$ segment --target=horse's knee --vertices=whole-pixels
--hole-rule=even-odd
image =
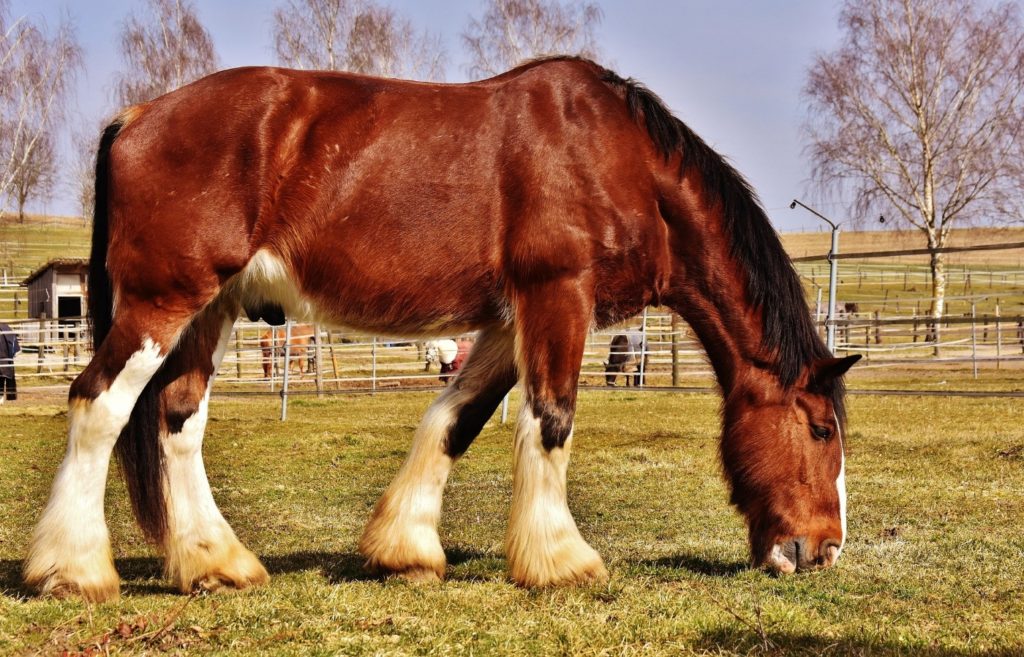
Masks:
[[[574,413],[574,402],[570,400],[558,400],[554,401],[536,400],[532,404],[534,416],[539,420],[541,433],[541,442],[546,451],[550,451],[556,448],[562,448],[572,434]]]

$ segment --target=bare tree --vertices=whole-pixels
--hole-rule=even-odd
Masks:
[[[836,51],[819,56],[811,67],[804,94],[810,105],[808,150],[813,164],[812,180],[835,192],[852,195],[857,215],[866,216],[880,210],[898,222],[920,230],[929,251],[932,280],[932,317],[937,320],[943,316],[946,281],[942,249],[954,226],[1016,217],[1024,189],[1021,145],[1024,116],[1024,38],[1018,4],[981,5],[971,0],[847,0],[839,17],[845,38]]]
[[[52,38],[48,37],[44,27],[24,18],[10,23],[8,2],[0,2],[0,120],[0,197],[13,199],[18,206],[20,219],[24,220],[24,206],[31,199],[52,191],[57,168],[54,136],[66,116],[67,97],[81,64],[81,50],[68,20],[63,21]]]
[[[467,73],[474,79],[496,75],[527,59],[548,55],[564,54],[575,55],[596,59],[598,55],[595,30],[604,17],[598,3],[575,0],[564,2],[560,0],[489,0],[482,20],[472,18],[462,37],[472,59]]]
[[[299,68],[327,70],[343,70],[372,75],[430,80],[445,79],[446,54],[439,37],[417,31],[409,20],[396,14],[392,9],[375,4],[372,0],[289,0],[286,4],[274,12],[273,36],[278,59],[284,65]]]
[[[24,222],[26,204],[31,200],[49,199],[56,186],[58,178],[57,163],[57,155],[52,134],[46,131],[31,146],[23,140],[17,146],[27,151],[15,154],[21,162],[13,175],[9,192],[10,197],[14,200],[18,215],[19,222]]]
[[[132,14],[127,19],[121,32],[121,53],[126,68],[117,79],[117,100],[122,105],[131,105],[147,101],[178,88],[216,70],[217,58],[211,36],[201,23],[191,2],[187,0],[147,0],[149,14],[142,18]]]
[[[91,218],[94,207],[95,191],[95,171],[96,153],[98,146],[98,137],[104,128],[102,124],[93,125],[87,121],[83,121],[79,124],[84,127],[73,130],[72,136],[73,154],[74,159],[72,173],[68,181],[78,203],[82,218]]]

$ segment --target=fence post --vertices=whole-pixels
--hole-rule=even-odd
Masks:
[[[39,320],[39,329],[37,337],[39,343],[37,357],[37,375],[42,373],[44,357],[45,345],[48,341],[45,336],[46,326],[46,314],[44,313]]]
[[[240,382],[242,377],[242,346],[241,327],[236,325],[234,328],[235,338],[236,362],[236,375]]]
[[[648,310],[646,306],[643,311],[642,320],[640,354],[640,362],[639,381],[641,389],[645,384],[645,372],[646,356],[648,351],[647,342],[647,330]]]
[[[314,325],[314,340],[315,376],[315,382],[318,399],[323,399],[322,353],[321,334],[321,328],[318,323]]]
[[[672,369],[672,387],[678,387],[679,383],[680,370],[679,357],[679,337],[678,333],[679,319],[677,314],[673,311],[671,315],[671,323],[670,327],[671,333],[671,347]]]
[[[338,370],[338,365],[335,350],[332,331],[328,329],[328,343],[332,364],[332,368],[336,390],[341,390],[341,382]]]
[[[878,310],[874,311],[875,329],[875,344],[879,346],[882,342],[881,329],[880,318],[880,314]]]
[[[281,421],[285,421],[287,416],[288,391],[289,385],[290,361],[290,343],[292,327],[292,319],[287,319],[285,325],[285,332],[283,352],[284,356],[281,395]]]
[[[1001,339],[1000,306],[998,298],[995,304],[995,324],[996,346],[996,370],[1000,369],[1001,365]]]
[[[972,361],[973,376],[975,380],[978,378],[977,345],[976,332],[977,334],[976,315],[976,305],[972,301],[971,308],[971,316],[972,320],[971,325]]]
[[[377,353],[377,339],[375,335],[372,339],[371,354],[372,361],[371,366],[371,388],[374,393],[376,391]]]

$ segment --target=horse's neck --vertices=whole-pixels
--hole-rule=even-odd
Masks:
[[[711,209],[703,212],[680,212],[669,221],[672,242],[673,272],[670,292],[664,299],[693,328],[707,355],[722,389],[727,395],[744,372],[766,360],[761,345],[763,330],[761,312],[750,305],[747,293],[747,273],[733,256],[729,239],[725,232],[718,210]],[[691,201],[679,207],[692,208]]]

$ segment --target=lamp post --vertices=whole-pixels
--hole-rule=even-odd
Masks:
[[[820,213],[794,198],[789,207],[794,210],[798,205],[827,223],[831,228],[831,247],[827,257],[830,264],[830,271],[828,305],[826,320],[826,343],[829,351],[835,354],[835,315],[837,276],[837,268],[838,264],[835,258],[839,250],[839,236],[841,223],[835,223]]]

